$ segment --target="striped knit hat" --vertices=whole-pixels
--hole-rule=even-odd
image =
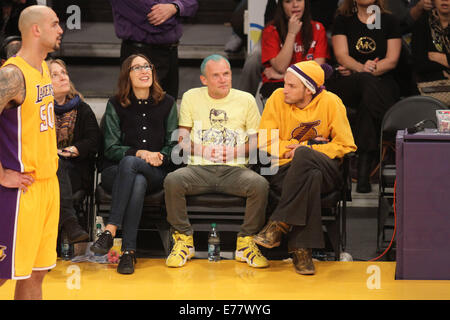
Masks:
[[[302,82],[313,94],[315,96],[321,92],[325,87],[323,86],[325,79],[329,77],[334,70],[327,64],[320,65],[313,60],[309,61],[305,61],[294,64],[289,67],[287,71],[292,73],[299,78]]]

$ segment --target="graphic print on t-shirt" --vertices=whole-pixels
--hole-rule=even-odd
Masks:
[[[356,44],[356,50],[362,54],[370,54],[376,51],[376,47],[377,48],[375,40],[370,37],[362,37],[360,38],[359,38]]]
[[[294,139],[298,140],[300,142],[307,141],[315,138],[318,136],[317,132],[318,131],[314,128],[321,124],[321,120],[315,120],[317,121],[309,122],[303,122],[298,125],[291,133],[291,138]]]
[[[208,130],[201,130],[197,131],[198,138],[201,140],[203,145],[216,145],[237,146],[239,138],[239,132],[226,128],[226,125],[228,118],[226,111],[212,108],[210,112],[209,118],[211,126]]]

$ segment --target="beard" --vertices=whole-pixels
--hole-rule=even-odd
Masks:
[[[54,50],[51,52],[57,51],[61,48],[60,47],[61,42],[58,43],[58,42],[58,41],[54,43],[56,44],[54,44],[52,49]]]
[[[48,43],[49,51],[49,53],[52,52],[58,51],[60,49],[61,45],[61,40],[62,40],[61,38],[57,38],[54,42],[55,43]]]

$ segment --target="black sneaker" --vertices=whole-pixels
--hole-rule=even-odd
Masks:
[[[94,242],[92,246],[90,248],[91,251],[97,254],[103,255],[107,254],[112,247],[113,245],[113,238],[111,232],[110,232],[106,230],[99,236],[98,240]]]
[[[117,268],[117,272],[121,274],[133,274],[134,272],[134,266],[137,262],[135,255],[135,253],[131,251],[125,251],[120,258],[120,260]]]

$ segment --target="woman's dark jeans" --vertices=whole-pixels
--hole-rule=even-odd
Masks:
[[[145,195],[162,189],[164,179],[167,173],[165,169],[161,167],[154,167],[137,157],[133,156],[126,156],[120,161],[119,165],[114,165],[103,170],[101,174],[101,179],[102,185],[107,192],[111,193],[112,197],[111,211],[107,222],[122,229],[122,250],[136,250],[137,231],[141,218]]]

